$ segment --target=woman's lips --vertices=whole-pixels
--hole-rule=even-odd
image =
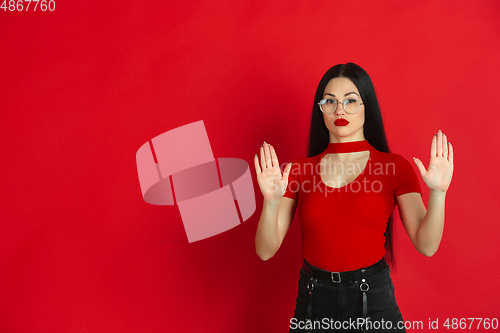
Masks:
[[[337,119],[334,121],[334,125],[339,126],[345,126],[349,124],[349,122],[345,119]]]

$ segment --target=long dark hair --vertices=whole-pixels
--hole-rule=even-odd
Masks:
[[[374,87],[372,82],[367,72],[361,67],[353,63],[335,65],[326,72],[320,81],[315,96],[312,110],[309,140],[308,157],[313,157],[323,152],[329,144],[329,132],[324,122],[323,115],[317,104],[323,97],[325,88],[331,79],[339,77],[344,77],[350,79],[357,87],[365,106],[365,114],[364,135],[367,141],[376,149],[382,152],[390,152],[389,150],[382,118]],[[392,213],[387,224],[385,235],[385,239],[386,261],[395,269],[394,247],[393,240],[394,235],[393,230],[393,218]]]

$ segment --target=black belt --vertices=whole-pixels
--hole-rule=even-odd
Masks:
[[[332,282],[336,283],[340,283],[344,281],[361,281],[362,278],[366,278],[370,276],[374,275],[380,272],[388,266],[385,261],[383,257],[380,261],[371,266],[358,270],[339,272],[332,272],[320,269],[312,266],[304,260],[302,268],[304,270],[308,273],[310,277],[326,279],[331,279]],[[361,272],[363,269],[363,273]]]

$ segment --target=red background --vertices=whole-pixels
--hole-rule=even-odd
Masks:
[[[455,173],[447,198],[445,233],[439,250],[431,259],[416,253],[398,220],[398,270],[393,275],[397,298],[405,320],[421,320],[471,317],[498,318],[499,275],[498,158],[500,7],[499,1],[275,1],[261,2],[185,1],[57,2],[55,12],[0,12],[0,78],[2,178],[0,253],[0,331],[11,332],[285,332],[294,308],[301,257],[297,219],[276,256],[264,263],[255,255],[254,238],[262,204],[252,160],[263,140],[275,145],[281,164],[305,156],[308,126],[314,92],[322,74],[334,64],[352,61],[364,67],[372,77],[379,97],[391,149],[409,159],[417,155],[427,164],[432,135],[441,128],[455,146]],[[257,212],[242,225],[212,238],[189,244],[176,206],[151,206],[142,200],[135,163],[135,153],[142,144],[158,134],[198,120],[204,121],[215,156],[243,158],[251,165],[257,201]],[[425,203],[429,191],[423,183]]]

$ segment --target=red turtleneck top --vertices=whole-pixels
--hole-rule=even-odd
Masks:
[[[419,181],[410,163],[400,155],[380,152],[365,140],[342,143],[330,143],[324,152],[313,157],[294,160],[289,176],[289,182],[284,196],[298,201],[297,210],[304,237],[303,251],[304,259],[312,265],[325,270],[337,272],[353,270],[372,265],[381,259],[385,254],[385,232],[388,220],[396,205],[396,197],[411,192],[421,193]],[[350,184],[337,188],[327,186],[322,180],[320,173],[320,160],[326,154],[358,152],[361,151],[370,151],[369,161],[361,172]],[[344,170],[346,174],[358,174],[363,165],[347,164]]]

